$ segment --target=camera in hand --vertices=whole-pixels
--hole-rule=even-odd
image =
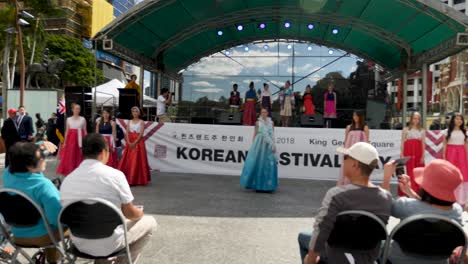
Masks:
[[[395,160],[396,167],[395,174],[392,176],[396,177],[399,177],[400,175],[407,174],[406,169],[406,164],[410,158],[411,157],[406,157],[399,159]]]

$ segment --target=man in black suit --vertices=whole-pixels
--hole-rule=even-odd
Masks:
[[[12,108],[8,110],[8,116],[9,116],[4,122],[3,126],[1,130],[1,136],[4,141],[6,150],[5,161],[5,169],[9,164],[9,148],[17,142],[21,140],[20,139],[17,128],[16,123],[16,109]]]
[[[19,113],[16,119],[16,124],[18,129],[18,133],[20,137],[20,141],[24,142],[28,142],[32,141],[34,132],[32,118],[26,114],[26,112],[24,106],[20,106],[18,109],[18,113]]]

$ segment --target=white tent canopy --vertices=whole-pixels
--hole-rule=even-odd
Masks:
[[[97,106],[118,106],[119,93],[118,88],[124,88],[125,84],[120,81],[116,79],[114,79],[106,83],[100,85],[92,89],[93,96],[96,89],[96,102]],[[143,105],[147,107],[150,106],[156,106],[157,100],[148,96],[144,95],[143,100]]]

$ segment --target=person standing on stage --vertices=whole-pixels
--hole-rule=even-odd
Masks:
[[[345,136],[345,143],[344,147],[349,148],[356,143],[360,142],[364,142],[369,143],[369,131],[368,127],[365,122],[365,117],[363,112],[359,111],[354,111],[353,114],[352,123],[346,127]],[[344,176],[343,170],[341,170],[340,177],[337,184],[339,186],[344,185],[350,183],[349,179]]]
[[[402,132],[401,154],[400,156],[401,158],[406,157],[410,158],[406,164],[407,174],[409,176],[411,183],[411,187],[417,194],[419,191],[419,185],[415,182],[413,170],[416,168],[425,166],[424,158],[425,146],[425,131],[422,127],[421,122],[421,115],[417,112],[413,112],[410,117],[410,121],[407,128],[406,126]],[[399,196],[406,196],[404,192],[399,188],[398,193]]]
[[[334,86],[333,84],[329,84],[328,89],[324,96],[324,115],[323,115],[325,123],[324,125],[327,129],[332,127],[332,120],[337,118],[337,113],[336,109],[337,103],[337,96],[335,91],[334,93]]]
[[[243,111],[244,111],[243,116],[243,125],[251,126],[255,125],[256,118],[256,114],[255,105],[257,101],[256,96],[256,92],[254,88],[254,83],[250,81],[249,89],[246,93],[245,100],[245,105]]]
[[[118,161],[115,142],[117,138],[117,133],[116,124],[111,118],[110,111],[104,108],[101,113],[101,117],[96,126],[96,132],[102,135],[106,140],[108,144],[109,152],[109,156],[108,160],[106,164],[111,167],[116,168],[118,167]]]
[[[280,114],[283,128],[284,127],[288,127],[289,125],[289,119],[291,118],[292,114],[295,104],[295,96],[292,89],[290,87],[291,85],[289,80],[287,80],[285,84],[285,88],[281,90],[279,94],[280,106]]]
[[[311,86],[309,85],[307,85],[303,96],[302,98],[303,102],[304,112],[305,115],[315,115],[315,107],[313,101],[313,97],[311,91]]]
[[[141,94],[141,89],[139,85],[137,84],[136,79],[137,81],[137,76],[134,74],[132,74],[130,78],[131,78],[130,82],[125,86],[125,89],[132,89],[136,90],[137,94],[137,105],[140,106]]]
[[[232,113],[236,113],[239,111],[241,103],[240,92],[238,92],[238,86],[237,84],[233,84],[233,91],[231,91],[229,101],[230,112]]]
[[[268,117],[268,110],[262,107],[260,116],[255,127],[253,143],[249,150],[245,161],[240,180],[241,186],[261,192],[273,192],[276,190],[278,182],[278,168],[276,154],[276,149],[274,133],[274,124],[270,117]]]
[[[150,169],[148,163],[145,143],[144,132],[145,128],[144,121],[139,118],[140,114],[140,109],[135,106],[131,108],[132,120],[127,121],[126,134],[125,140],[126,144],[122,158],[119,165],[119,170],[125,174],[129,185],[145,185],[151,180]]]
[[[80,116],[81,108],[79,104],[72,104],[71,106],[73,115],[66,120],[65,140],[63,144],[59,154],[60,162],[57,169],[57,174],[60,174],[66,176],[79,166],[82,160],[82,154],[81,150],[82,146],[82,140],[86,134],[86,121],[84,117]]]
[[[5,168],[9,166],[9,148],[15,144],[15,143],[20,141],[20,139],[17,128],[16,120],[17,116],[16,113],[16,109],[12,108],[11,107],[8,111],[8,115],[9,117],[4,121],[3,126],[1,130],[1,136],[4,141],[6,153],[5,156]]]
[[[25,107],[21,105],[18,109],[18,115],[16,119],[16,123],[18,131],[18,133],[20,137],[20,141],[25,142],[31,142],[33,138],[34,129],[33,126],[32,118],[26,114]]]
[[[264,88],[262,92],[261,93],[261,107],[266,109],[268,111],[269,115],[269,117],[271,117],[272,105],[273,102],[272,95],[271,91],[269,89],[269,85],[266,83],[264,83],[263,86]]]
[[[455,113],[451,118],[445,137],[443,148],[443,159],[447,160],[457,167],[463,175],[465,183],[468,181],[468,156],[467,154],[468,150],[467,133],[464,126],[464,120],[463,116],[459,113]]]
[[[158,96],[157,101],[157,122],[168,123],[166,122],[171,122],[171,120],[167,113],[167,107],[171,105],[172,103],[172,95],[167,88],[163,88],[162,90],[161,88],[161,95]]]

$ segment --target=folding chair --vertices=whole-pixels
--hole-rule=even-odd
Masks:
[[[107,256],[95,256],[84,253],[78,250],[72,240],[67,247],[63,242],[63,246],[67,254],[67,259],[73,264],[77,258],[92,259],[92,260],[101,259],[106,259],[126,255],[128,263],[132,264],[128,240],[127,239],[127,228],[125,219],[120,210],[113,204],[103,199],[97,198],[90,198],[81,200],[75,201],[63,207],[58,217],[58,224],[60,234],[63,240],[63,225],[67,226],[74,237],[89,239],[98,239],[110,237],[118,226],[122,225],[124,232],[125,248],[118,250]],[[73,258],[70,258],[69,254],[73,255]]]
[[[46,217],[41,207],[24,193],[14,189],[2,188],[4,189],[0,189],[0,213],[3,217],[0,227],[2,233],[8,241],[15,249],[12,258],[12,263],[15,263],[19,254],[23,255],[30,263],[34,263],[33,259],[35,255],[42,252],[46,248],[56,248],[62,256],[66,256],[63,250],[59,245],[55,238],[54,234]],[[35,227],[42,218],[43,222],[51,242],[51,244],[46,246],[34,246],[24,245],[15,242],[14,236],[6,227],[5,223],[12,227],[21,228]],[[35,248],[40,250],[31,258],[22,248]]]
[[[443,216],[432,214],[420,214],[406,218],[397,225],[391,232],[384,249],[383,254],[382,263],[386,263],[390,252],[391,245],[391,241],[397,242],[402,251],[409,256],[423,260],[445,260],[449,258],[455,248],[459,246],[463,246],[463,248],[459,263],[463,263],[464,258],[468,242],[467,237],[461,225],[452,219]]]
[[[339,213],[331,233],[327,241],[329,247],[344,253],[345,258],[352,263],[350,258],[353,258],[352,252],[362,252],[375,250],[380,247],[381,243],[386,241],[388,236],[385,223],[375,215],[366,211],[358,210],[350,210]],[[327,259],[331,263],[336,263],[343,260],[337,260]]]

